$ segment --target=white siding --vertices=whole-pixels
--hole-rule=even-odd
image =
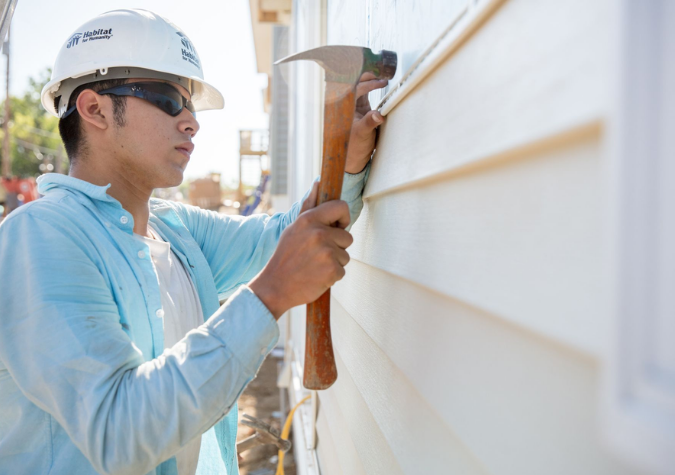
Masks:
[[[322,466],[323,475],[331,473],[342,473],[356,475],[368,475],[362,464],[361,460],[346,423],[346,419],[341,412],[339,404],[335,399],[332,392],[323,394],[321,400],[322,404],[317,421],[317,430],[321,438],[318,442],[317,447]],[[334,448],[340,453],[335,456],[336,463],[331,463],[323,453],[327,444],[335,444],[334,439],[340,443]]]
[[[598,367],[593,360],[508,323],[495,316],[355,260],[349,267],[350,279],[336,288],[333,312],[336,345],[343,364],[335,388],[338,398],[362,398],[367,402],[377,425],[388,439],[405,473],[586,474],[629,474],[602,450],[596,415]],[[359,393],[340,395],[343,385],[358,385]],[[378,459],[391,457],[389,453],[370,451],[365,456]],[[435,464],[426,471],[417,472],[414,468],[421,461]],[[360,430],[369,433],[369,424],[362,424]],[[344,309],[338,300],[350,300]]]
[[[346,278],[333,288],[332,323],[339,376],[334,387],[320,394],[317,453],[324,474],[446,474],[616,475],[633,473],[604,448],[598,423],[600,359],[608,342],[606,256],[607,164],[605,132],[610,101],[613,1],[506,0],[459,48],[388,115],[366,192],[364,212],[352,230],[355,238]],[[357,44],[396,50],[401,61],[397,79],[429,43],[462,12],[467,1],[328,1],[328,44]],[[292,339],[298,348],[304,346],[304,309],[293,313]]]
[[[593,351],[600,345],[606,333],[602,303],[603,287],[601,267],[602,248],[601,175],[599,140],[592,130],[564,145],[557,143],[543,145],[537,150],[518,151],[510,154],[509,159],[474,170],[436,176],[435,180],[369,198],[361,220],[352,228],[357,241],[350,251],[352,257],[450,296],[560,341]],[[384,151],[396,149],[389,141],[378,157],[378,172],[387,173],[389,158]],[[422,141],[433,140],[428,134],[419,137]],[[416,160],[422,168],[425,161],[421,155]],[[400,116],[392,115],[391,126]]]

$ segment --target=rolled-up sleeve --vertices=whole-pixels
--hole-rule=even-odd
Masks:
[[[203,324],[157,358],[147,362],[121,326],[119,313],[103,271],[64,228],[24,212],[10,218],[0,228],[0,359],[24,395],[34,404],[54,417],[100,474],[146,473],[173,455],[187,442],[207,430],[227,413],[278,338],[278,327],[262,302],[246,287],[239,288],[229,301]]]
[[[345,173],[342,190],[341,199],[345,201],[349,206],[351,219],[349,229],[356,221],[362,210],[363,206],[362,193],[370,173],[371,165],[370,161],[365,168],[360,172],[356,174]]]

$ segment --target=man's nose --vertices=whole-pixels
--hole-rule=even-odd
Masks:
[[[196,118],[194,114],[185,107],[179,116],[180,120],[179,127],[181,132],[184,133],[190,134],[191,137],[194,137],[200,128],[199,123]]]

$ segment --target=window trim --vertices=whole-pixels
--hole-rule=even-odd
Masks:
[[[658,0],[620,0],[618,15],[618,40],[617,83],[615,107],[610,116],[609,140],[613,188],[612,235],[616,237],[611,252],[613,290],[610,301],[613,330],[608,348],[603,392],[604,434],[615,454],[643,470],[656,474],[670,474],[675,463],[675,351],[668,349],[667,337],[675,328],[675,299],[669,296],[675,283],[675,190],[675,163],[675,142],[666,131],[675,129],[675,88],[667,86],[675,80],[675,67],[668,64],[667,56],[675,50],[675,6]]]

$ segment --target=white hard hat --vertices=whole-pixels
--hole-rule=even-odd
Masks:
[[[183,86],[192,94],[192,101],[196,111],[224,108],[223,97],[217,89],[204,81],[200,59],[195,48],[182,30],[167,20],[152,12],[138,9],[124,9],[104,13],[83,24],[66,40],[57,56],[50,80],[42,90],[41,99],[44,108],[53,115],[60,117],[66,112],[71,93],[81,85],[98,81],[125,78],[147,78],[167,80]],[[56,98],[60,98],[57,108],[54,102]]]

